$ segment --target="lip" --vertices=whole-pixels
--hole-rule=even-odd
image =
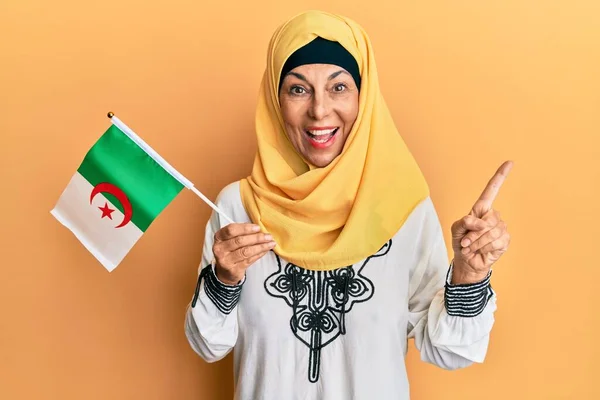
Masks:
[[[306,138],[310,145],[317,149],[326,149],[334,144],[338,135],[340,127],[332,126],[330,127],[307,127],[304,133]],[[316,131],[323,130],[330,130],[332,129],[336,129],[335,133],[330,139],[325,142],[319,142],[315,141],[313,137],[307,133],[308,130]]]
[[[307,131],[314,130],[318,130],[316,131],[323,130],[329,130],[337,128],[337,126],[326,126],[322,127],[310,126],[305,128]]]

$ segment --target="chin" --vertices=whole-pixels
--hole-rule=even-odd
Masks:
[[[312,162],[313,165],[318,168],[324,168],[328,166],[331,162],[332,161],[319,161],[315,162]]]
[[[307,157],[307,160],[313,165],[319,168],[323,168],[328,166],[335,158],[335,156],[326,156],[322,155],[324,156],[319,156]]]

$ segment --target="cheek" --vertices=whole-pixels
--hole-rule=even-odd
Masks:
[[[342,119],[344,123],[346,133],[350,132],[357,118],[358,114],[358,104],[350,104],[345,108],[341,114]]]
[[[291,103],[290,102],[282,104],[281,109],[282,117],[286,125],[296,128],[299,124],[301,118],[299,118],[300,110],[297,104]]]
[[[353,125],[357,118],[359,109],[359,92],[354,92],[348,94],[340,103],[338,108],[340,117],[341,117],[345,125],[347,131],[350,131]]]
[[[302,104],[290,102],[282,104],[281,109],[282,116],[288,138],[295,144],[298,145],[301,141],[303,122],[303,109]]]

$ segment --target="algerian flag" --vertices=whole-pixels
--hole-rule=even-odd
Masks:
[[[132,131],[113,115],[109,113],[112,124],[88,152],[56,204],[51,213],[56,219],[70,230],[75,236],[98,260],[109,271],[113,271],[155,219],[180,192],[185,187],[190,188],[216,209],[203,195],[194,188],[193,184],[171,166]]]

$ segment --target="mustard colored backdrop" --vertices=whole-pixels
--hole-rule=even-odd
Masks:
[[[193,293],[206,220],[211,210],[192,193],[185,190],[159,217],[118,268],[109,274],[49,212],[91,145],[108,126],[107,112],[111,110],[212,199],[224,185],[249,173],[255,148],[253,128],[254,109],[269,36],[280,22],[305,9],[318,8],[347,15],[363,24],[373,41],[384,93],[398,126],[425,173],[449,241],[450,224],[469,210],[492,173],[507,158],[516,163],[496,202],[513,236],[511,247],[496,267],[493,282],[500,301],[486,363],[452,373],[421,363],[412,344],[408,359],[413,399],[600,399],[599,291],[600,105],[600,3],[594,0],[412,1],[373,1],[341,0],[290,2],[260,0],[239,2],[106,0],[101,2],[4,0],[0,3],[0,160],[1,166],[0,399],[115,400],[158,399],[230,399],[232,394],[231,356],[217,364],[206,364],[190,350],[182,330],[185,307]]]

